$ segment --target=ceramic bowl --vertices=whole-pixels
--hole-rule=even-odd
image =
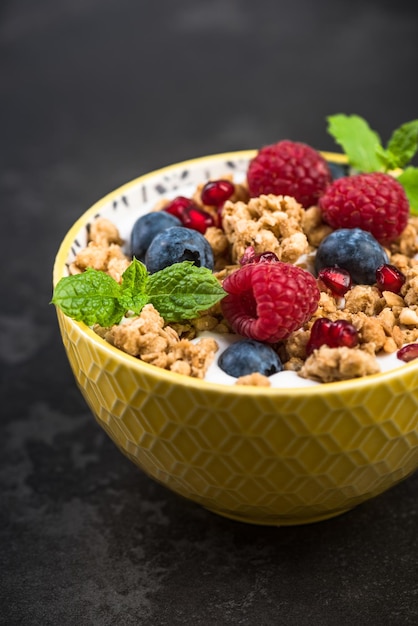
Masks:
[[[315,385],[303,388],[271,388],[231,386],[194,379],[157,368],[128,355],[108,344],[85,325],[68,318],[57,310],[63,343],[77,383],[97,421],[123,453],[151,477],[171,490],[221,515],[245,522],[269,525],[290,525],[308,523],[336,516],[385,491],[415,471],[418,466],[418,361],[407,363],[398,369],[350,381]],[[98,215],[110,218],[120,227],[122,237],[129,239],[130,228],[139,215],[147,212],[161,198],[190,194],[198,183],[230,173],[242,179],[253,150],[204,157],[167,167],[140,177],[109,194],[84,213],[65,236],[56,258],[53,276],[54,285],[64,275],[77,250],[86,245],[88,225]],[[342,161],[340,156],[325,154],[327,158]]]

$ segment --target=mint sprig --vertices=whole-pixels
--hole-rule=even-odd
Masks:
[[[399,175],[398,180],[403,186],[406,192],[410,206],[411,211],[414,215],[418,215],[418,168],[410,166],[408,167]]]
[[[418,120],[413,120],[402,125],[394,131],[388,143],[386,151],[385,150],[387,161],[387,170],[399,168],[403,168],[409,163],[416,153],[418,149]]]
[[[166,322],[180,321],[197,317],[200,311],[206,310],[222,299],[226,294],[216,278],[208,268],[198,267],[189,261],[174,264],[153,274],[148,273],[144,265],[135,258],[122,275],[122,280],[120,284],[103,271],[88,269],[82,273],[61,278],[54,290],[52,303],[59,307],[67,316],[90,325],[97,324],[106,327],[119,323],[128,310],[138,315],[147,303],[152,303]]]
[[[367,173],[379,171],[394,173],[394,170],[403,169],[407,166],[418,151],[418,119],[403,124],[393,132],[385,148],[380,137],[361,116],[353,115],[337,114],[328,117],[328,131],[342,148],[346,155],[349,163],[356,171]],[[403,185],[410,204],[411,212],[418,215],[418,168],[410,166],[397,176],[399,182]]]
[[[62,278],[55,287],[52,302],[60,308],[68,316],[78,321],[82,321],[89,325],[97,323],[103,326],[110,326],[117,323],[122,319],[124,312],[124,307],[121,302],[121,287],[113,278],[104,273],[90,268],[83,273]]]
[[[178,321],[195,318],[199,312],[208,309],[225,296],[226,293],[211,272],[206,267],[198,267],[190,261],[186,261],[172,265],[150,275],[147,282],[147,295],[149,300],[159,312],[166,321]]]
[[[383,171],[383,167],[377,152],[381,142],[379,135],[372,129],[364,119],[356,115],[347,116],[343,114],[336,114],[327,118],[328,124],[328,132],[333,136],[335,140],[343,149],[352,167],[359,171],[364,172]]]

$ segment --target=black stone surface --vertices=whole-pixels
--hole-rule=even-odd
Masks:
[[[254,527],[222,519],[172,494],[146,477],[121,455],[96,424],[76,388],[61,344],[54,309],[50,306],[52,261],[62,236],[83,210],[111,189],[144,172],[193,156],[258,146],[287,137],[327,149],[335,148],[326,131],[325,116],[336,112],[357,113],[367,118],[386,141],[392,128],[418,116],[418,4],[374,1],[242,0],[36,0],[4,0],[0,5],[0,153],[1,287],[0,342],[1,405],[0,468],[1,525],[0,622],[6,626],[115,625],[173,626],[178,625],[394,626],[418,623],[418,535],[417,475],[348,514],[316,525],[288,528]]]

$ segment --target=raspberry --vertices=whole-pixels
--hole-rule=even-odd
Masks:
[[[229,322],[234,332],[248,338],[270,343],[274,343],[284,339],[310,319],[317,308],[320,295],[315,278],[308,272],[302,268],[278,261],[271,263],[247,263],[230,275],[223,281],[223,287],[228,294],[221,303],[224,316]]]
[[[293,197],[306,208],[317,204],[318,200],[332,180],[330,170],[326,161],[316,150],[305,144],[284,140],[274,144],[261,148],[249,164],[247,175],[248,186],[251,196],[258,196],[263,194],[286,195]]]
[[[367,174],[359,174],[338,179],[331,184],[320,199],[319,204],[325,221],[334,229],[345,228],[360,228],[373,234],[376,239],[383,244],[391,242],[399,236],[407,225],[410,210],[408,200],[402,185],[392,176],[379,172]]]

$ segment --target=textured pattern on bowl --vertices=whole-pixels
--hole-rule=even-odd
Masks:
[[[78,385],[97,420],[122,452],[150,476],[175,492],[223,515],[243,521],[262,524],[296,524],[312,522],[337,515],[387,490],[418,468],[418,364],[412,362],[397,370],[357,380],[299,389],[271,389],[217,385],[167,372],[141,362],[110,346],[84,325],[73,321],[57,312],[64,345]],[[145,199],[151,202],[189,183],[193,186],[210,176],[215,177],[230,171],[243,171],[253,152],[241,152],[198,159],[173,166],[142,177],[107,196],[84,214],[67,234],[58,253],[54,269],[54,283],[63,275],[77,248],[85,246],[87,227],[97,213],[111,218],[115,211],[123,212],[127,230],[139,214],[148,210]]]

